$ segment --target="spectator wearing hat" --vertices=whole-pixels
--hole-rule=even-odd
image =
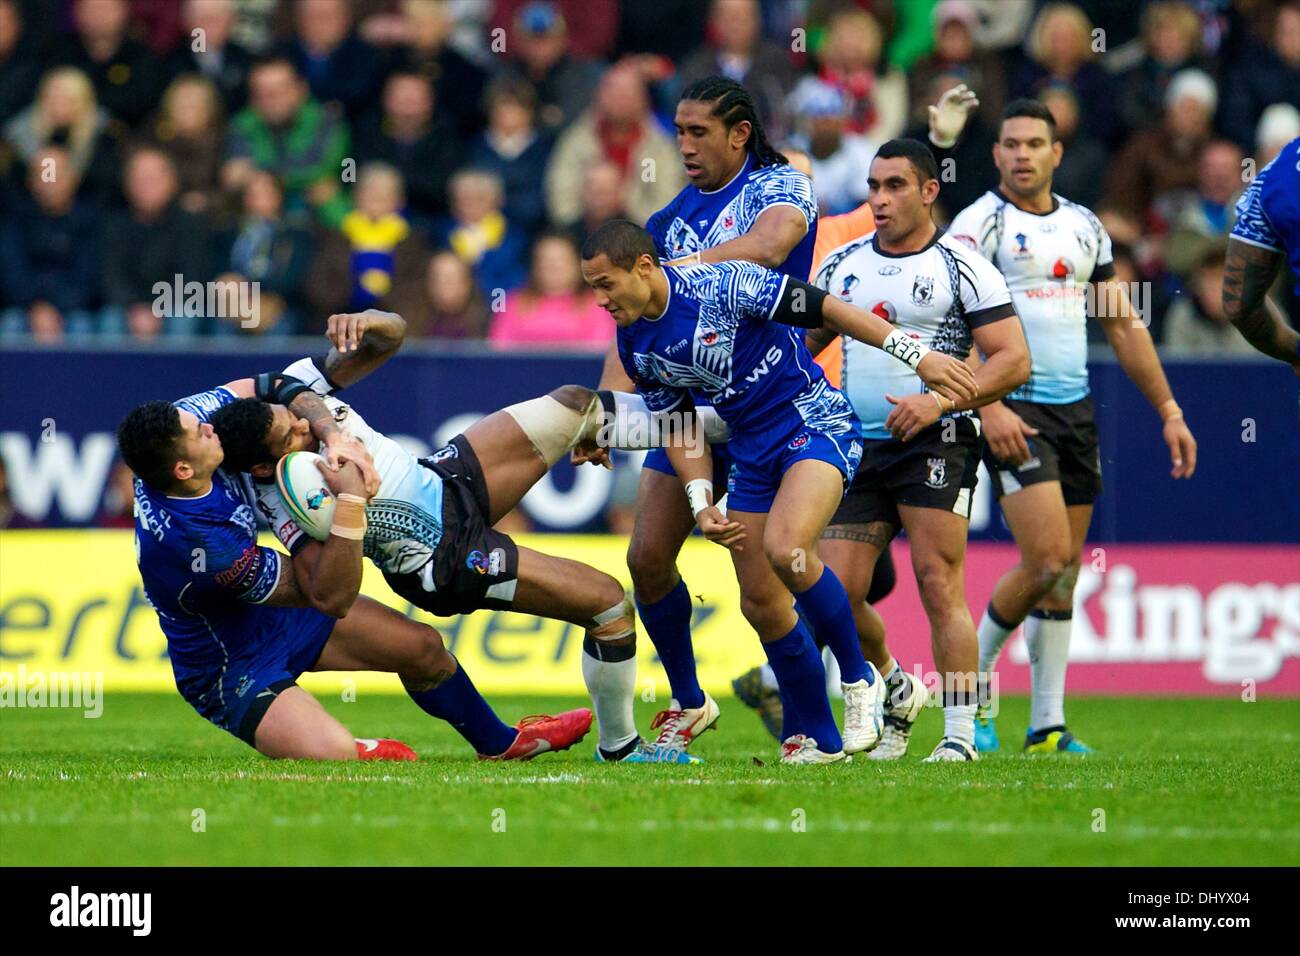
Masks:
[[[568,37],[567,46],[569,54],[579,60],[608,60],[613,52],[619,26],[620,6],[618,0],[558,0],[538,5],[535,0],[495,0],[488,29],[504,29],[508,36],[518,26],[520,12],[530,6],[543,6],[551,8],[564,22],[581,24],[581,28]]]
[[[537,103],[535,92],[530,84],[518,77],[508,75],[496,79],[489,86],[485,99],[488,127],[471,150],[469,160],[471,166],[493,172],[501,178],[505,191],[504,211],[508,220],[531,239],[547,224],[544,187],[546,167],[553,144],[551,137],[538,131],[536,116]]]
[[[1262,115],[1255,134],[1255,152],[1256,168],[1262,169],[1278,155],[1286,144],[1300,135],[1300,109],[1289,103],[1276,103],[1267,108]]]
[[[1226,80],[1222,124],[1223,132],[1245,149],[1251,149],[1256,125],[1267,107],[1278,103],[1300,106],[1300,0],[1284,0],[1274,11],[1268,44],[1255,43],[1230,71]]]
[[[535,88],[538,104],[537,114],[540,128],[554,134],[561,132],[581,114],[591,102],[600,81],[601,67],[595,62],[578,59],[571,53],[569,32],[564,18],[554,4],[547,2],[531,2],[520,7],[509,35],[513,42],[516,72]]]
[[[937,76],[946,75],[955,77],[977,92],[980,101],[979,114],[984,123],[995,126],[999,123],[1006,98],[1007,77],[1000,58],[976,46],[979,18],[975,8],[969,0],[944,0],[934,7],[933,18],[934,50],[914,63],[908,72],[910,99],[912,103],[934,102],[925,98]]]
[[[790,114],[797,118],[797,131],[790,139],[792,144],[809,155],[821,216],[829,216],[849,212],[867,199],[867,172],[878,147],[865,136],[848,131],[848,103],[840,90],[814,77],[806,77],[796,88],[790,99]]]

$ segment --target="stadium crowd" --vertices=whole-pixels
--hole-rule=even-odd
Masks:
[[[989,152],[1002,105],[1011,97],[1037,96],[1051,109],[1066,147],[1056,191],[1096,210],[1112,237],[1119,279],[1143,284],[1152,334],[1166,354],[1251,353],[1222,313],[1219,292],[1234,203],[1250,176],[1300,132],[1300,0],[653,0],[0,0],[0,338],[74,342],[83,338],[318,334],[329,313],[379,306],[405,315],[413,338],[484,339],[499,347],[606,347],[614,327],[581,284],[577,247],[593,226],[617,216],[643,221],[686,184],[671,125],[677,93],[693,79],[721,72],[750,88],[773,141],[809,153],[823,216],[850,211],[866,199],[866,169],[878,143],[903,134],[924,138],[927,106],[955,83],[968,83],[982,100],[954,153],[957,175],[942,185],[941,214],[950,218],[998,181]],[[180,281],[258,283],[258,311],[217,318],[177,300],[160,309],[155,286]],[[1292,317],[1300,314],[1287,282],[1277,292]]]

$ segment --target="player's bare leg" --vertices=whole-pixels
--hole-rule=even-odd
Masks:
[[[968,524],[964,516],[940,509],[899,505],[899,514],[910,543],[913,567],[922,603],[931,626],[932,653],[942,680],[945,725],[944,736],[928,760],[977,760],[973,739],[977,692],[978,644],[974,625],[965,600],[964,569]]]
[[[318,700],[300,687],[291,686],[278,691],[257,727],[254,736],[255,747],[261,754],[274,759],[351,760],[358,758],[358,745],[351,732],[325,710]]]

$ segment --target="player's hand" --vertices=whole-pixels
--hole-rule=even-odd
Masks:
[[[381,481],[370,453],[360,441],[344,436],[340,436],[326,443],[326,458],[331,470],[337,471],[346,463],[352,463],[361,473],[363,480],[363,488],[366,499],[372,498],[378,493]]]
[[[578,444],[571,451],[571,463],[576,466],[584,463],[599,464],[609,470],[613,470],[613,464],[610,458],[609,449],[600,445],[593,439]]]
[[[357,350],[366,331],[370,326],[373,316],[367,312],[351,313],[334,314],[329,317],[326,337],[338,352],[342,354]]]
[[[335,496],[345,493],[366,497],[368,501],[371,496],[366,493],[365,482],[361,471],[356,465],[350,462],[346,462],[336,470],[317,460],[316,466],[321,473],[325,482]]]
[[[964,361],[937,351],[929,351],[921,360],[916,370],[919,377],[934,391],[953,401],[968,401],[978,397],[979,391],[974,372]]]
[[[741,543],[747,536],[743,525],[736,521],[727,519],[715,504],[700,511],[696,518],[697,525],[706,538],[732,550],[743,551]]]
[[[1170,450],[1172,465],[1171,476],[1176,479],[1191,477],[1195,470],[1197,458],[1197,444],[1184,419],[1179,417],[1165,421],[1163,431],[1163,436]]]
[[[964,84],[960,84],[942,94],[937,105],[928,106],[930,139],[935,145],[946,149],[954,145],[965,126],[970,114],[980,105],[977,95]]]
[[[886,399],[895,406],[889,414],[885,422],[885,426],[895,438],[904,441],[909,441],[925,428],[939,420],[941,413],[939,403],[932,393],[899,397],[886,393]]]
[[[993,455],[1000,462],[1019,466],[1032,457],[1026,438],[1038,435],[1038,430],[1030,426],[1015,412],[1000,401],[979,408],[984,439]]]

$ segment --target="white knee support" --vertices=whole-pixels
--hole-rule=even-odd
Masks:
[[[613,641],[628,637],[635,633],[635,613],[632,601],[626,597],[622,602],[594,616],[588,626],[587,635],[597,641]]]
[[[593,393],[591,400],[584,411],[579,412],[565,405],[549,395],[512,405],[504,409],[518,423],[548,467],[553,466],[580,442],[596,438],[603,421],[603,410],[599,398]]]

